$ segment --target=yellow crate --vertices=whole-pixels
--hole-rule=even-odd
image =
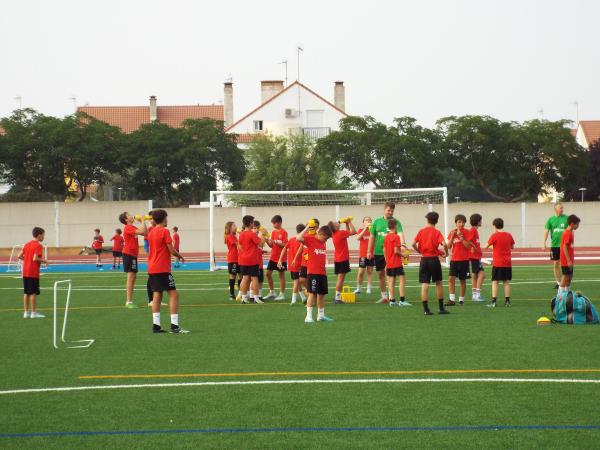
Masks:
[[[343,286],[341,297],[342,301],[345,303],[355,303],[356,301],[356,294],[354,294],[349,286]]]

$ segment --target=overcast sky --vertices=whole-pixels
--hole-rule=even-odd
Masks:
[[[54,116],[73,113],[73,95],[79,105],[146,105],[150,95],[158,96],[158,104],[212,104],[223,100],[223,81],[232,74],[236,120],[260,103],[259,80],[284,78],[283,58],[289,58],[289,81],[297,79],[296,44],[303,43],[300,80],[328,99],[333,99],[333,81],[345,81],[347,112],[358,115],[370,115],[387,123],[397,116],[411,115],[427,126],[446,115],[487,114],[506,120],[525,120],[539,116],[542,109],[545,119],[575,119],[576,109],[572,103],[578,99],[580,119],[600,119],[600,0],[394,0],[337,0],[305,1],[269,0],[190,1],[112,0],[93,1],[3,0],[0,12],[0,117],[8,115],[18,106],[17,96],[22,96],[22,105]]]

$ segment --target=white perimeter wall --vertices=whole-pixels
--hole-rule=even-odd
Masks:
[[[31,229],[37,225],[46,229],[46,244],[50,247],[55,247],[59,237],[61,247],[79,247],[90,245],[94,227],[100,228],[105,239],[110,239],[115,228],[122,227],[117,218],[121,212],[144,213],[148,210],[148,201],[136,202],[58,203],[59,232],[57,237],[55,222],[56,212],[55,203],[0,203],[0,248],[7,248],[31,240]],[[544,223],[553,212],[551,204],[526,203],[523,210],[522,204],[487,203],[454,203],[449,205],[450,223],[457,212],[468,216],[476,212],[482,214],[484,223],[480,233],[484,241],[492,231],[491,221],[496,217],[502,217],[505,222],[505,229],[512,233],[518,247],[540,247],[542,240]],[[170,226],[177,225],[180,229],[183,252],[209,252],[209,210],[201,208],[168,208]],[[271,230],[270,220],[273,215],[280,214],[284,219],[284,226],[292,236],[297,223],[305,222],[311,217],[318,217],[322,223],[336,219],[336,211],[334,206],[316,206],[312,207],[291,207],[247,208],[246,212],[253,215]],[[576,233],[576,246],[600,246],[600,202],[565,203],[565,213],[576,214],[583,219],[580,228]],[[396,217],[402,222],[406,237],[410,242],[425,221],[424,216],[428,211],[427,205],[397,205]],[[222,237],[224,223],[229,220],[241,223],[242,208],[215,208],[215,251],[220,252],[225,250]],[[383,208],[379,206],[340,206],[340,216],[353,215],[357,225],[364,215],[380,216]],[[434,209],[442,215],[443,211],[441,205],[434,205]],[[351,238],[351,248],[358,248],[357,241]],[[442,217],[438,227],[443,231]]]

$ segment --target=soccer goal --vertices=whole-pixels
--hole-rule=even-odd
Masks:
[[[7,266],[6,271],[7,273],[12,272],[20,273],[22,269],[22,263],[18,256],[21,251],[25,245],[19,244],[13,246],[11,252]],[[47,262],[48,256],[48,250],[47,246],[42,244],[44,249],[44,258]],[[47,266],[43,264],[42,268],[46,268]]]
[[[67,343],[66,339],[65,339],[68,320],[68,316],[71,297],[72,285],[71,280],[63,280],[54,282],[53,294],[54,292],[53,315],[53,345],[55,349],[59,349],[59,342],[58,338],[59,332],[59,304],[61,301],[60,291],[66,291],[64,313],[62,323],[62,327],[60,331],[60,339],[62,343]],[[68,348],[88,348],[94,343],[94,339],[88,339],[84,340],[72,341],[76,343],[81,343],[80,345],[68,346]]]
[[[411,243],[415,234],[425,223],[424,215],[429,211],[437,211],[440,216],[438,227],[447,235],[449,230],[447,187],[407,189],[296,191],[211,191],[209,202],[209,258],[211,270],[226,268],[226,261],[223,255],[227,251],[223,241],[223,226],[228,221],[232,221],[240,226],[242,216],[249,214],[254,216],[269,230],[271,226],[270,219],[277,214],[282,216],[290,237],[295,235],[295,226],[299,223],[306,223],[310,218],[317,217],[323,225],[332,220],[338,220],[349,215],[353,216],[356,229],[361,228],[363,216],[382,217],[384,203],[390,201],[396,204],[395,216],[402,224],[407,244]],[[358,249],[358,240],[349,239],[351,253]]]

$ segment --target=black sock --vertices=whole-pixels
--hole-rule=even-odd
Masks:
[[[438,299],[439,310],[444,310],[444,300],[442,299]]]
[[[241,283],[241,279],[238,279],[237,282],[238,290],[239,290]]]
[[[395,304],[396,300],[392,298],[388,300],[391,302],[394,302]]]
[[[496,303],[497,301],[497,297],[493,297],[492,299],[492,303]]]
[[[424,301],[422,302],[423,308],[423,309],[425,312],[429,311],[428,302],[429,301]]]
[[[405,301],[405,297],[403,296],[401,296],[400,299],[401,302],[404,302]]]
[[[231,279],[230,278],[229,283],[230,296],[234,296],[235,283],[235,279]]]
[[[150,286],[149,280],[148,279],[147,286],[147,295],[149,304],[151,301],[152,303],[153,297],[153,293]]]

